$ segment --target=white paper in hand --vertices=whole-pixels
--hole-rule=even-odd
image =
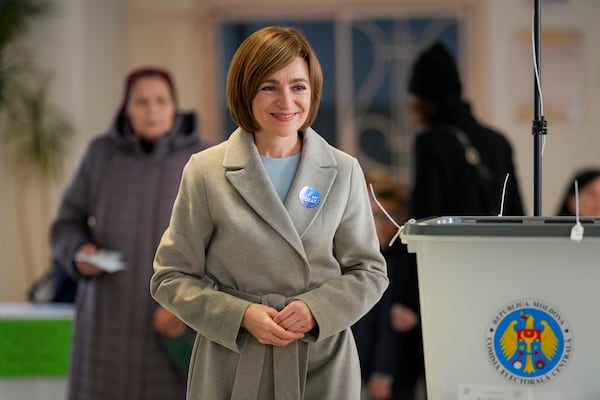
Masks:
[[[121,253],[117,251],[113,250],[101,249],[97,253],[93,254],[77,253],[75,257],[75,261],[81,261],[89,263],[109,273],[111,273],[123,270],[126,264],[123,262]]]

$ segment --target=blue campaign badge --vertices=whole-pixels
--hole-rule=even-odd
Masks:
[[[317,206],[320,202],[320,195],[319,191],[315,188],[310,186],[306,186],[301,189],[299,196],[299,200],[302,205],[306,208],[313,208]]]

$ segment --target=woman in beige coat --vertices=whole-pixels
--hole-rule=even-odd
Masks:
[[[316,116],[322,87],[322,72],[315,54],[302,34],[293,28],[267,27],[249,36],[234,55],[228,75],[227,96],[233,119],[240,127],[224,142],[193,156],[185,168],[169,227],[163,237],[156,254],[151,289],[154,298],[198,332],[191,363],[188,384],[188,400],[277,399],[352,400],[360,397],[360,373],[356,347],[349,327],[374,305],[388,284],[385,262],[380,254],[363,173],[356,159],[332,147],[310,127]]]

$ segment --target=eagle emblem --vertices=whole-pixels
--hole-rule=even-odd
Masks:
[[[574,337],[567,319],[553,306],[542,300],[528,298],[515,300],[502,306],[491,319],[485,337],[485,346],[487,355],[492,367],[500,375],[514,383],[530,386],[542,384],[557,377],[568,365],[574,346]]]
[[[554,360],[557,355],[559,340],[557,334],[547,320],[541,319],[537,322],[533,314],[521,312],[521,318],[516,318],[510,321],[504,331],[500,334],[499,341],[502,357],[511,364],[514,369],[530,375],[534,374],[539,370],[543,370],[546,365]]]

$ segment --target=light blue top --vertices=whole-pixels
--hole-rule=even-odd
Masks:
[[[284,202],[288,194],[300,162],[301,153],[299,153],[290,157],[280,158],[272,158],[260,156],[261,160],[272,183],[281,201]]]

